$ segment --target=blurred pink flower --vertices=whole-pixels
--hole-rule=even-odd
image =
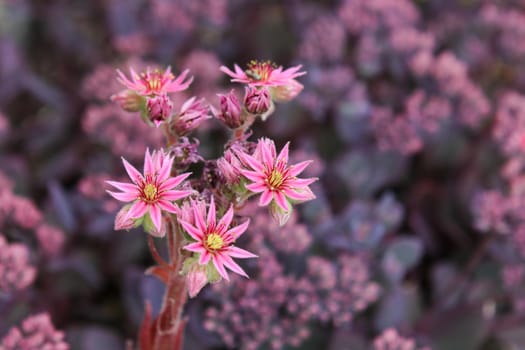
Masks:
[[[53,226],[46,224],[42,224],[37,228],[36,232],[36,236],[45,254],[51,257],[58,255],[61,251],[64,245],[65,241],[65,237],[63,231]]]
[[[234,65],[235,73],[225,66],[221,66],[221,71],[222,71],[234,79],[230,81],[248,84],[252,86],[266,86],[273,87],[287,85],[295,78],[307,73],[304,71],[298,71],[303,67],[300,65],[283,70],[283,66],[277,66],[273,63],[269,61],[261,62],[253,60],[248,64],[248,69],[244,71],[236,64]]]
[[[238,274],[243,276],[248,277],[245,271],[231,258],[251,258],[257,256],[243,249],[233,246],[234,241],[245,232],[248,227],[250,220],[245,221],[243,224],[229,228],[233,218],[234,212],[231,206],[217,224],[216,219],[216,210],[214,200],[212,197],[206,218],[202,205],[197,202],[193,202],[191,208],[187,209],[193,211],[194,225],[184,220],[179,219],[179,223],[196,242],[191,243],[183,247],[183,249],[200,254],[199,265],[206,265],[211,260],[217,271],[224,279],[229,280],[225,267]]]
[[[259,206],[268,206],[273,199],[280,208],[286,212],[290,211],[289,204],[289,200],[298,201],[306,201],[314,199],[315,196],[308,186],[318,179],[314,178],[299,179],[297,177],[312,161],[304,161],[292,166],[288,166],[288,156],[289,142],[285,145],[277,157],[274,141],[266,138],[261,138],[258,142],[256,150],[253,156],[239,152],[238,157],[253,170],[243,170],[241,174],[253,182],[245,187],[254,193],[262,193],[259,202]]]
[[[414,339],[406,338],[400,336],[396,330],[392,328],[388,328],[381,333],[378,337],[376,337],[373,343],[373,350],[417,350],[415,349],[424,350],[430,350],[430,348],[424,347],[417,347],[416,343]]]
[[[36,274],[36,269],[29,265],[29,251],[26,246],[18,243],[9,244],[4,237],[0,234],[0,292],[5,293],[9,293],[15,291],[24,289],[30,285],[34,281]]]
[[[244,120],[242,112],[242,107],[233,90],[227,95],[218,94],[220,101],[220,111],[213,111],[216,118],[222,121],[229,127],[233,129],[240,127],[243,124]]]
[[[182,91],[188,88],[194,78],[191,77],[184,82],[190,70],[186,70],[180,74],[176,79],[171,71],[171,67],[169,67],[163,72],[156,69],[152,71],[148,66],[147,70],[139,75],[130,67],[131,80],[126,77],[120,70],[117,70],[118,77],[117,80],[129,89],[141,95],[145,96]]]
[[[45,313],[36,315],[27,318],[23,321],[21,329],[14,326],[3,339],[0,344],[0,349],[5,350],[68,350],[69,346],[64,340],[64,332],[55,329],[51,321],[49,314]]]
[[[159,127],[159,125],[170,117],[173,106],[172,102],[166,94],[159,94],[161,95],[154,96],[147,99],[146,107],[147,111],[148,119],[155,124],[156,127]]]
[[[175,177],[170,176],[173,163],[173,158],[166,155],[162,150],[154,151],[151,155],[148,149],[145,154],[144,171],[144,176],[123,158],[122,159],[127,172],[133,183],[127,183],[111,181],[105,181],[123,192],[118,192],[106,191],[112,196],[120,201],[127,202],[133,202],[125,218],[120,218],[124,222],[129,218],[133,219],[140,218],[148,213],[157,232],[163,232],[162,228],[161,209],[170,213],[176,213],[178,208],[171,202],[186,197],[193,192],[189,190],[174,190],[174,188],[182,183],[191,173],[184,173]]]

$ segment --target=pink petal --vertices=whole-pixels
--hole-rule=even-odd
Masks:
[[[156,229],[160,232],[162,229],[162,219],[161,210],[159,206],[154,204],[149,206],[149,211],[150,217]]]
[[[289,167],[288,170],[288,174],[290,177],[294,177],[300,174],[309,164],[313,162],[312,160],[307,160],[309,161],[304,161]]]
[[[167,179],[169,179],[171,173],[173,162],[173,158],[171,157],[165,156],[162,154],[163,155],[159,155],[159,161],[161,157],[165,157],[163,163],[157,168],[158,170],[158,176],[157,178],[160,183],[164,183]]]
[[[222,261],[227,268],[238,274],[247,278],[248,278],[248,276],[242,268],[235,262],[231,258],[231,257],[225,254],[221,254]]]
[[[261,144],[261,152],[262,162],[264,166],[268,169],[273,169],[274,165],[275,157],[272,153],[275,153],[275,146],[272,141],[267,143],[265,142],[259,141],[260,146]]]
[[[130,208],[126,215],[124,220],[122,221],[125,221],[130,218],[139,218],[143,216],[146,212],[148,208],[146,204],[142,201],[136,201]]]
[[[220,220],[217,226],[217,229],[226,231],[231,223],[232,222],[234,210],[233,209],[233,204]]]
[[[136,184],[138,184],[144,181],[142,174],[128,162],[123,158],[122,159],[123,163],[128,174],[132,181]]]
[[[315,194],[308,188],[304,188],[300,189],[289,189],[285,190],[285,195],[292,200],[305,201],[311,200],[316,198]]]
[[[274,194],[274,199],[278,206],[286,212],[289,210],[289,204],[283,192],[279,191],[275,191]]]
[[[278,163],[285,165],[288,163],[289,151],[289,146],[290,142],[287,142],[277,157],[276,164],[280,164]]]
[[[177,213],[178,211],[178,210],[177,206],[176,206],[170,202],[169,202],[166,200],[159,200],[157,203],[158,205],[161,209],[170,213]]]
[[[227,273],[225,269],[223,264],[223,260],[220,255],[221,254],[214,254],[212,258],[212,261],[219,274],[225,279],[229,281],[229,278]]]
[[[178,219],[178,221],[182,226],[187,233],[194,239],[200,242],[204,239],[204,232],[198,228],[195,227],[189,223],[183,220]]]
[[[273,194],[271,190],[267,190],[263,192],[262,193],[259,202],[259,206],[267,206],[271,201],[273,197]]]
[[[257,258],[258,256],[250,252],[235,246],[229,246],[227,250],[227,254],[232,257],[237,258]]]
[[[124,192],[132,192],[137,195],[138,195],[138,190],[136,185],[130,183],[126,183],[113,181],[105,181],[105,182],[114,187]]]
[[[227,233],[231,235],[235,239],[236,239],[242,235],[247,229],[249,225],[250,221],[249,219],[243,223],[239,225],[234,227],[227,231]]]
[[[254,182],[263,182],[265,178],[264,174],[264,170],[263,172],[255,172],[246,170],[242,170],[241,172],[243,176]]]
[[[153,175],[155,172],[155,167],[154,167],[151,155],[149,151],[149,149],[146,149],[144,165],[144,174],[147,175]]]
[[[187,177],[191,175],[191,173],[184,173],[175,177],[169,178],[163,181],[162,182],[159,187],[159,191],[166,191],[171,189],[177,186],[183,182]]]
[[[215,228],[216,224],[216,210],[213,196],[212,196],[209,208],[208,210],[207,223],[208,228]]]
[[[211,257],[211,254],[206,250],[204,250],[201,255],[199,259],[199,263],[200,265],[204,265],[208,264],[209,261]]]
[[[129,202],[137,199],[137,195],[135,193],[123,192],[122,193],[118,192],[114,192],[107,190],[106,191],[106,192],[116,199],[123,202]]]
[[[245,187],[252,192],[257,193],[263,192],[264,191],[268,189],[269,188],[265,185],[260,183],[252,183],[254,184],[246,185]]]
[[[289,187],[297,188],[306,187],[312,183],[318,180],[318,178],[308,178],[304,179],[294,178],[288,178],[286,182],[286,186]]]
[[[262,163],[258,160],[255,158],[245,153],[239,152],[237,154],[239,158],[242,162],[246,164],[258,173],[264,173],[265,169]]]
[[[203,246],[201,242],[193,242],[183,247],[183,249],[193,252],[198,253],[202,253],[206,252],[206,250]]]
[[[201,207],[199,204],[194,202],[193,205],[194,220],[197,228],[203,232],[207,231],[207,226],[205,220],[205,211],[206,209]]]

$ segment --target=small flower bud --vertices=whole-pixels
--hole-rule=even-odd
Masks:
[[[235,95],[232,90],[228,95],[218,95],[220,98],[220,113],[216,113],[215,116],[226,124],[229,128],[235,129],[239,127],[244,123],[244,118],[242,112],[242,107],[239,101]]]
[[[295,98],[304,88],[302,84],[298,82],[294,79],[290,79],[290,80],[287,84],[273,87],[270,87],[270,90],[273,101],[278,102],[287,102]]]
[[[272,218],[277,222],[279,226],[283,226],[287,223],[291,216],[293,211],[293,207],[287,200],[288,210],[283,210],[280,206],[275,203],[273,200],[269,207],[269,212]]]
[[[260,88],[249,86],[245,90],[245,95],[244,104],[247,111],[253,114],[257,114],[258,115],[263,114],[269,110],[271,106],[271,99],[270,94],[268,89],[264,87]]]
[[[124,90],[110,97],[111,101],[115,102],[124,110],[128,112],[138,112],[143,109],[144,104],[145,105],[146,101],[144,97],[131,90]]]
[[[190,298],[195,297],[200,291],[208,282],[208,277],[206,271],[206,266],[195,263],[190,268],[186,276],[188,291]]]
[[[172,102],[166,94],[150,97],[147,100],[147,113],[148,119],[154,123],[156,127],[157,127],[169,117],[171,113],[173,106]]]
[[[128,230],[134,228],[136,225],[135,221],[137,220],[127,217],[128,212],[130,208],[129,206],[125,206],[116,214],[114,226],[114,230]]]
[[[205,120],[210,118],[209,113],[209,108],[204,99],[195,100],[197,99],[193,97],[188,100],[182,105],[180,113],[175,117],[173,121],[170,125],[170,129],[174,131],[177,135],[182,136],[187,134],[198,127]]]

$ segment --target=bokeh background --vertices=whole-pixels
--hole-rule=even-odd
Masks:
[[[235,88],[219,70],[220,64],[244,66],[250,59],[271,60],[286,67],[300,63],[309,74],[299,79],[305,88],[296,100],[280,106],[266,122],[256,122],[254,138],[265,135],[275,139],[279,147],[291,140],[293,160],[315,159],[307,174],[321,178],[313,187],[318,199],[300,206],[289,224],[281,229],[270,223],[264,211],[255,215],[244,245],[261,256],[257,262],[243,264],[252,278],[210,286],[187,305],[186,349],[376,349],[496,350],[525,348],[525,156],[525,0],[351,0],[315,1],[285,0],[0,0],[0,317],[0,339],[16,326],[28,337],[38,332],[22,322],[32,315],[49,314],[47,334],[60,329],[73,350],[124,349],[125,340],[135,340],[147,299],[157,311],[163,292],[161,283],[143,273],[152,263],[143,231],[113,231],[113,220],[119,204],[105,194],[104,179],[124,177],[120,156],[140,166],[145,149],[162,145],[161,133],[144,125],[136,114],[123,112],[108,99],[122,88],[116,81],[115,69],[171,66],[177,74],[188,67],[196,80],[178,99],[201,95],[217,106],[218,94]],[[219,157],[228,131],[216,120],[210,120],[193,135],[200,140],[199,150],[206,157]]]

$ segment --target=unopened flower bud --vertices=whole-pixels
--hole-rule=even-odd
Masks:
[[[271,99],[269,90],[265,87],[258,88],[256,87],[249,86],[246,87],[244,103],[246,110],[250,113],[259,115],[263,114],[269,110],[271,106]]]
[[[130,208],[129,206],[125,206],[118,212],[115,218],[114,229],[117,230],[128,230],[133,228],[137,225],[135,223],[136,219],[129,218],[127,214]]]
[[[278,86],[270,87],[270,90],[273,101],[281,103],[282,102],[287,102],[295,98],[303,89],[303,85],[294,79],[290,79],[287,84]]]
[[[269,207],[269,212],[272,218],[277,222],[279,226],[283,226],[287,223],[291,216],[293,211],[293,207],[287,200],[288,210],[283,210],[280,206],[275,203],[273,200]]]
[[[156,127],[157,127],[169,117],[172,111],[173,105],[170,99],[166,94],[156,96],[148,97],[147,102],[147,115],[149,120],[154,123]]]
[[[244,122],[244,118],[242,112],[242,107],[239,101],[232,90],[228,95],[218,95],[220,98],[220,112],[215,114],[216,118],[217,118],[224,122],[229,128],[235,129],[241,126]]]
[[[204,99],[195,100],[197,99],[193,97],[188,100],[182,105],[180,113],[175,117],[173,121],[170,125],[170,127],[177,135],[182,136],[187,134],[198,127],[201,123],[207,119],[211,118],[209,114],[209,108]]]
[[[195,297],[208,282],[208,277],[206,271],[206,266],[195,263],[190,268],[186,276],[187,285],[188,291],[190,298]]]
[[[142,107],[146,104],[146,99],[142,96],[131,90],[124,90],[119,93],[115,94],[110,97],[111,101],[115,102],[124,110],[128,112],[138,112],[144,108]]]

